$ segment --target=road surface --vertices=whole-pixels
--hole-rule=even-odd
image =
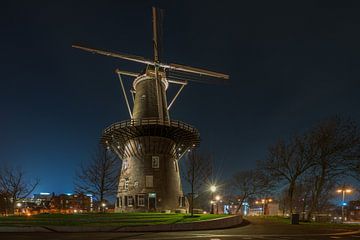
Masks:
[[[7,240],[28,240],[33,239],[60,240],[110,240],[127,239],[131,240],[144,239],[150,240],[181,239],[215,240],[248,239],[256,240],[261,239],[299,240],[304,239],[313,240],[326,239],[324,240],[339,239],[355,239],[360,240],[360,228],[349,228],[335,225],[331,226],[327,225],[321,226],[307,225],[309,224],[292,225],[281,222],[275,222],[264,219],[252,218],[244,226],[240,226],[236,228],[218,230],[204,231],[171,232],[149,233],[118,233],[114,232],[100,233],[58,233],[54,232],[46,233],[0,233],[0,239]]]

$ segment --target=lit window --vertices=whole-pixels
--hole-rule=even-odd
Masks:
[[[138,206],[145,206],[145,196],[143,195],[138,195]]]
[[[157,156],[152,156],[152,168],[159,168],[159,157]]]

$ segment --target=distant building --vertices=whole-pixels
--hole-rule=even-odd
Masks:
[[[91,195],[79,194],[62,194],[58,195],[47,193],[41,193],[37,194],[34,194],[32,198],[23,199],[17,202],[15,212],[17,214],[28,215],[32,214],[47,213],[65,213],[67,214],[89,212],[93,210],[93,198]]]
[[[8,214],[8,210],[12,203],[10,200],[10,198],[7,194],[3,193],[0,193],[0,212],[2,215],[6,215]]]
[[[249,215],[254,216],[264,215],[271,216],[276,216],[281,215],[281,213],[279,207],[279,203],[276,201],[274,201],[263,203],[260,201],[259,202],[252,205],[249,209]]]
[[[84,194],[61,194],[57,196],[53,196],[51,199],[51,212],[70,213],[75,213],[90,212],[92,209],[93,204],[92,199],[92,197]]]
[[[359,221],[360,219],[360,200],[356,201],[350,201],[348,206],[347,209],[347,217],[349,221]]]

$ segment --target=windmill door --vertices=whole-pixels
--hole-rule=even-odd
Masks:
[[[156,193],[149,193],[148,198],[148,207],[149,211],[155,211],[156,209]]]

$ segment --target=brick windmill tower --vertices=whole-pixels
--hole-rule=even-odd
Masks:
[[[73,47],[89,52],[139,63],[144,63],[146,67],[143,73],[134,73],[117,69],[116,74],[118,75],[128,111],[131,119],[112,124],[104,130],[101,140],[102,144],[115,153],[122,159],[122,166],[117,195],[116,211],[121,212],[144,211],[174,211],[178,209],[185,209],[185,199],[183,195],[180,178],[178,162],[185,153],[198,146],[200,139],[197,129],[185,123],[170,118],[169,110],[183,89],[189,81],[194,80],[193,76],[228,79],[228,75],[178,64],[168,64],[159,61],[159,32],[158,13],[157,9],[153,8],[153,37],[154,59],[150,60],[139,56],[110,52],[74,45]],[[129,76],[134,78],[130,91],[133,102],[133,107],[130,105],[123,82],[122,76]],[[166,94],[169,84],[176,84],[180,87],[168,105]]]

